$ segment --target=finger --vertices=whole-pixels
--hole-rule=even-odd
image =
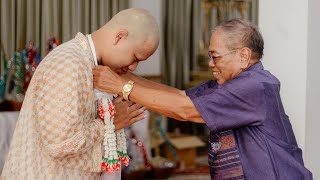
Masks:
[[[93,75],[95,76],[98,75],[102,72],[112,72],[112,70],[107,66],[103,66],[99,65],[99,66],[94,67],[92,73],[93,71]]]
[[[94,67],[92,71],[94,76],[99,75],[102,71],[102,69],[98,67]]]
[[[129,117],[130,119],[133,118],[142,114],[146,114],[143,112],[145,112],[144,108],[140,108],[140,109],[134,111],[129,114]]]
[[[95,75],[93,78],[93,82],[95,86],[95,83],[99,82],[98,81],[98,79]]]
[[[95,81],[99,81],[101,76],[100,72],[96,72],[98,73],[94,73],[93,76],[93,80]]]
[[[146,114],[140,114],[140,115],[135,117],[131,119],[130,120],[131,125],[132,124],[136,122],[140,121],[146,118]]]
[[[128,108],[128,112],[131,112],[139,109],[143,107],[142,105],[134,103],[135,104],[133,104]]]
[[[99,80],[97,78],[93,78],[93,86],[95,89],[99,87]]]

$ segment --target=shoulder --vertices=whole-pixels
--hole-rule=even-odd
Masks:
[[[231,80],[227,82],[223,85],[221,86],[225,89],[231,90],[236,89],[248,89],[260,87],[261,82],[260,84],[259,78],[255,77],[255,74],[251,72],[243,72]]]
[[[245,72],[241,73],[237,76],[231,80],[222,85],[219,89],[225,92],[236,96],[247,97],[255,97],[260,96],[265,93],[264,92],[264,86],[263,81],[260,76],[257,73],[251,71]]]
[[[81,47],[76,43],[74,39],[62,44],[56,48],[45,57],[37,68],[37,71],[58,71],[71,72],[75,73],[79,71],[83,71],[90,66],[89,59]]]
[[[54,59],[54,60],[59,59],[66,59],[72,61],[76,61],[83,58],[87,57],[85,51],[76,39],[72,39],[72,40],[66,42],[60,45],[51,51],[43,60],[43,62],[45,62]]]
[[[259,70],[255,70],[247,71],[241,73],[236,77],[229,82],[227,83],[226,87],[230,88],[231,89],[237,88],[246,89],[252,89],[252,88],[256,89],[260,89],[260,90],[264,89],[264,85],[267,84],[271,85],[280,86],[280,81],[272,74],[268,71],[263,69]]]
[[[42,73],[44,77],[45,76],[49,76],[55,73],[64,74],[78,74],[82,72],[85,68],[80,59],[76,58],[65,59],[63,58],[56,58],[54,59],[47,59],[47,61],[42,62],[37,68],[36,73]]]

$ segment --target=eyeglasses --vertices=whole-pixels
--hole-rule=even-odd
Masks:
[[[213,56],[211,52],[208,52],[209,60],[208,58],[208,63],[212,61],[212,62],[216,64],[218,59],[228,55],[232,53],[237,51],[238,50],[242,48],[238,48],[236,49],[235,49],[221,55],[215,56]]]

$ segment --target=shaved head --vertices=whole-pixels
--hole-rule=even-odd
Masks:
[[[116,72],[120,74],[129,71],[134,71],[139,63],[149,58],[156,50],[159,45],[159,40],[160,34],[158,25],[155,18],[146,10],[137,8],[132,8],[121,11],[117,14],[105,25],[96,31],[92,33],[92,36],[97,54],[98,64],[108,66]]]
[[[159,43],[159,28],[157,23],[155,19],[147,10],[139,8],[130,8],[132,9],[128,9],[121,11],[114,16],[113,17],[104,27],[105,28],[118,29],[126,29],[129,33],[129,39],[151,41],[157,44]]]

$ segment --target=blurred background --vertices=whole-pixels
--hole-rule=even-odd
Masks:
[[[255,23],[260,29],[265,41],[265,54],[262,61],[266,69],[276,75],[282,83],[281,94],[285,109],[290,118],[299,145],[302,149],[306,166],[313,172],[315,179],[320,179],[320,145],[317,132],[320,126],[320,81],[316,78],[320,77],[318,54],[320,38],[320,24],[318,20],[320,13],[317,8],[320,7],[320,1],[314,0],[268,0],[264,1],[260,0],[0,0],[0,21],[1,47],[0,76],[0,173],[2,168],[27,87],[37,66],[41,61],[53,48],[73,38],[78,31],[88,35],[103,25],[115,14],[121,10],[132,7],[138,7],[146,9],[151,12],[157,20],[161,29],[161,40],[159,48],[148,60],[140,63],[135,73],[154,81],[161,82],[180,89],[186,89],[212,78],[207,67],[207,50],[209,43],[210,33],[217,24],[232,18],[241,18]],[[139,124],[127,129],[128,142],[133,164],[129,168],[125,169],[122,178],[133,177],[137,179],[210,179],[207,158],[207,143],[208,133],[207,126],[172,120],[152,112],[148,112],[148,117]]]

